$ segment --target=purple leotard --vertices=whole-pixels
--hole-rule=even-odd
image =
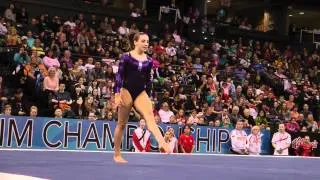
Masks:
[[[118,72],[116,76],[114,91],[115,93],[119,93],[121,88],[124,88],[128,90],[131,95],[133,101],[136,101],[135,100],[139,94],[145,90],[146,90],[148,94],[150,93],[152,84],[151,77],[152,61],[149,57],[146,61],[139,61],[133,58],[130,54],[131,53],[126,53],[124,54],[123,54],[120,60]]]

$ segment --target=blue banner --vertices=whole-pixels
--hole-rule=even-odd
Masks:
[[[77,150],[112,151],[114,146],[114,130],[116,126],[116,122],[104,121],[93,121],[74,119],[60,119],[46,118],[10,117],[0,116],[0,148],[42,149],[52,149]],[[193,126],[192,131],[195,141],[195,153],[202,153],[225,154],[230,153],[230,149],[231,145],[229,133],[232,129],[208,127],[209,126]],[[132,146],[132,138],[133,130],[137,127],[137,123],[133,122],[129,122],[126,127],[122,144],[122,150],[129,151]],[[270,131],[262,131],[262,154],[270,154]],[[170,127],[174,128],[176,136],[177,138],[182,131],[182,127],[177,125],[160,124],[159,128],[163,134]],[[152,137],[152,150],[157,151],[157,142]],[[245,131],[249,134],[249,130]]]

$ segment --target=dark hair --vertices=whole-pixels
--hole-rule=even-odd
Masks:
[[[188,128],[191,130],[191,126],[188,124],[183,127],[183,133],[185,129]]]

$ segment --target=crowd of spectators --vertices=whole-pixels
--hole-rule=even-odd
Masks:
[[[319,92],[320,73],[319,69],[320,61],[318,52],[308,49],[300,51],[294,51],[288,46],[283,51],[272,42],[263,42],[244,39],[213,41],[210,47],[206,47],[202,44],[195,44],[187,43],[177,30],[166,24],[161,34],[157,34],[157,39],[150,39],[150,47],[147,53],[153,58],[153,80],[152,101],[155,107],[154,114],[158,123],[166,123],[184,125],[205,125],[219,127],[234,128],[238,120],[243,120],[245,128],[257,126],[263,129],[270,129],[276,122],[284,122],[288,132],[319,132],[320,103]],[[17,50],[13,58],[14,69],[11,75],[16,78],[16,88],[12,90],[5,83],[4,77],[0,77],[0,91],[2,114],[20,116],[43,116],[61,118],[74,118],[94,120],[116,121],[117,113],[113,105],[114,101],[113,89],[115,76],[121,55],[131,49],[130,38],[135,32],[142,31],[154,36],[147,23],[142,27],[138,27],[136,23],[129,24],[125,21],[118,22],[116,18],[108,17],[100,20],[94,14],[89,17],[79,14],[72,18],[65,20],[56,15],[43,14],[38,17],[29,17],[24,8],[19,11],[11,4],[0,19],[0,36],[7,47],[15,47]],[[138,113],[133,109],[129,120],[134,121],[141,119]]]

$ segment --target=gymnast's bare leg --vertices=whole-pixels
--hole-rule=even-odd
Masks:
[[[156,122],[154,117],[152,103],[149,97],[145,91],[143,91],[137,98],[134,103],[134,105],[136,109],[143,117],[146,121],[148,129],[150,130],[156,139],[158,143],[160,149],[161,149],[168,153],[169,151],[170,153],[170,148],[168,144],[165,142],[164,138],[161,133]]]
[[[117,125],[115,129],[114,140],[114,161],[117,163],[127,163],[127,161],[122,157],[120,149],[121,149],[121,146],[123,134],[124,129],[127,123],[129,118],[129,114],[131,110],[132,106],[132,99],[130,94],[128,91],[128,90],[122,88],[120,94],[120,101],[118,107],[118,120]]]

